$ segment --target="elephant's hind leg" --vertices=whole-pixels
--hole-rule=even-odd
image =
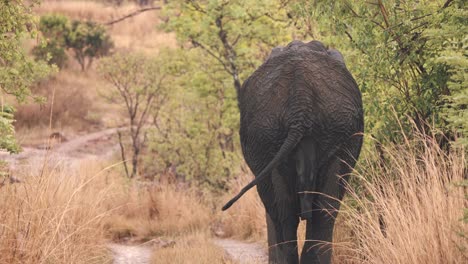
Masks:
[[[299,218],[292,216],[282,221],[278,221],[278,219],[273,220],[267,212],[268,245],[269,247],[269,264],[295,264],[299,263],[298,249],[297,244],[297,227],[299,222]]]
[[[301,264],[310,264],[314,263],[327,264],[331,262],[332,250],[332,241],[334,225],[340,204],[344,187],[340,183],[340,178],[337,176],[350,171],[344,170],[346,165],[338,158],[334,158],[332,162],[327,164],[319,173],[318,190],[313,205],[311,217],[307,219],[306,230],[306,240],[301,255]]]
[[[303,219],[308,219],[312,216],[313,204],[315,195],[318,170],[317,165],[317,145],[312,137],[306,137],[298,144],[295,156],[296,164],[297,181],[296,182],[296,191],[299,197],[300,209],[300,217]]]
[[[313,205],[313,210],[311,218],[307,219],[306,232],[306,241],[301,256],[301,263],[306,264],[315,263],[326,264],[331,263],[332,251],[332,240],[335,221],[345,192],[345,183],[348,176],[355,164],[360,150],[360,144],[349,144],[343,148],[322,167],[319,170],[317,183],[317,192],[319,192],[315,198]]]
[[[297,264],[299,261],[297,246],[297,229],[299,222],[297,199],[295,192],[295,184],[285,181],[288,179],[295,179],[295,174],[294,163],[292,166],[284,165],[277,169],[273,170],[271,178],[273,182],[259,185],[257,189],[266,209],[267,217],[268,238],[269,246],[269,263],[282,264]]]

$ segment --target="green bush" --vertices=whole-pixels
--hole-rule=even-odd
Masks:
[[[7,150],[13,153],[17,153],[20,149],[16,142],[14,135],[14,128],[13,124],[14,120],[14,108],[7,105],[3,105],[0,109],[0,135],[2,135],[2,139],[0,141],[0,150],[3,149]]]
[[[12,152],[17,152],[19,148],[14,139],[13,114],[13,108],[7,106],[14,97],[18,102],[22,102],[29,98],[40,99],[32,94],[30,88],[35,82],[46,77],[53,69],[45,63],[41,61],[35,61],[27,55],[22,46],[22,41],[26,38],[37,38],[37,33],[34,22],[34,17],[31,11],[34,6],[39,2],[36,0],[30,1],[0,1],[0,105],[0,149]],[[12,96],[3,97],[7,94]]]
[[[366,132],[373,135],[382,142],[398,142],[402,140],[400,127],[410,133],[414,123],[421,134],[428,131],[431,123],[449,139],[466,136],[468,132],[468,120],[466,79],[468,60],[466,54],[466,1],[457,0],[451,1],[440,0],[408,1],[391,0],[387,1],[335,1],[331,5],[329,1],[321,0],[312,2],[308,1],[300,1],[293,10],[292,16],[297,20],[295,24],[306,36],[319,37],[327,43],[343,52],[348,66],[355,77],[363,94],[365,109]],[[468,140],[464,139],[457,141],[465,144]],[[309,27],[310,21],[314,21],[314,27]]]
[[[66,38],[71,31],[71,27],[68,18],[62,15],[47,15],[41,17],[39,25],[39,29],[42,33],[45,38],[46,38],[46,42],[41,45],[37,46],[33,49],[33,54],[36,59],[45,60],[50,64],[54,64],[61,68],[65,66],[68,59],[66,52]]]
[[[114,46],[110,37],[103,26],[91,21],[72,21],[71,30],[66,39],[66,47],[72,49],[74,52],[74,56],[80,65],[82,70],[89,68],[92,63],[94,58],[98,58],[107,55]]]
[[[184,49],[160,51],[159,58],[166,68],[167,81],[170,91],[164,104],[153,112],[153,125],[148,135],[148,153],[144,162],[146,173],[150,175],[162,175],[169,172],[179,178],[197,183],[214,190],[222,190],[227,188],[227,181],[231,175],[236,175],[239,171],[241,160],[238,132],[239,122],[239,113],[236,106],[237,102],[230,76],[222,71],[206,71],[216,63],[214,58],[208,57],[199,49],[185,50]]]
[[[54,41],[50,41],[52,42],[45,43],[44,45],[36,46],[33,50],[33,55],[34,55],[36,59],[48,61],[49,65],[55,65],[60,68],[66,67],[65,66],[68,60],[68,57],[66,53],[64,48],[59,45]]]
[[[103,77],[112,85],[112,89],[105,94],[103,94],[110,103],[117,105],[126,113],[126,122],[131,129],[128,134],[123,131],[118,131],[119,141],[121,149],[121,155],[126,174],[128,178],[134,178],[139,172],[138,167],[141,153],[146,147],[147,132],[144,126],[150,118],[154,111],[160,108],[166,98],[165,74],[162,63],[156,58],[149,58],[142,54],[121,54],[117,53],[102,60],[98,68]],[[131,144],[126,145],[126,139],[130,140]],[[127,165],[127,161],[131,161],[131,167]],[[129,159],[125,157],[131,152]]]
[[[82,70],[89,68],[94,59],[107,55],[113,47],[113,42],[103,26],[91,21],[70,21],[66,16],[53,14],[54,15],[46,15],[41,17],[39,29],[46,39],[46,43],[38,46],[34,48],[33,53],[37,59],[46,60],[51,64],[54,64],[61,68],[64,67],[68,59],[66,51],[71,49],[75,58],[80,65]]]

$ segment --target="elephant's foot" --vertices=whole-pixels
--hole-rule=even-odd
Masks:
[[[334,217],[330,219],[330,215],[323,211],[314,211],[312,218],[307,219],[306,230],[306,241],[302,250],[300,264],[327,264],[331,263],[332,251],[332,242],[334,222]]]
[[[331,248],[324,249],[324,245],[326,247],[325,245],[319,242],[318,243],[314,242],[306,242],[304,245],[301,255],[300,262],[302,264],[325,264],[330,263],[331,259]],[[330,254],[325,254],[325,253],[328,249]]]

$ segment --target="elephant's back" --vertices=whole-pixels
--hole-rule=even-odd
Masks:
[[[325,139],[333,137],[345,137],[351,134],[362,131],[363,124],[361,95],[355,81],[343,63],[325,52],[308,49],[293,49],[282,51],[272,56],[247,79],[239,93],[239,103],[241,114],[241,130],[266,129],[286,130],[291,127],[301,127],[309,134]]]

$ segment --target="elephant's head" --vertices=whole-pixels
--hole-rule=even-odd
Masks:
[[[321,42],[317,41],[311,41],[307,43],[303,43],[302,41],[295,40],[288,44],[286,47],[280,46],[275,47],[272,51],[267,60],[275,57],[281,54],[290,50],[301,51],[312,51],[319,52],[327,54],[331,57],[345,64],[344,58],[341,53],[337,50],[333,49],[327,49]]]

